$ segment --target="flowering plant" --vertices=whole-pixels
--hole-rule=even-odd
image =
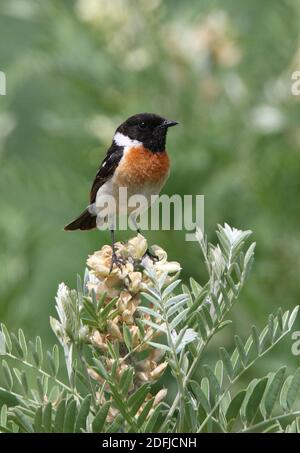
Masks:
[[[298,411],[293,409],[300,386],[300,371],[285,379],[285,367],[251,382],[244,390],[236,391],[235,385],[246,371],[290,331],[296,318],[298,306],[291,312],[282,313],[279,308],[275,316],[270,315],[267,325],[260,334],[255,326],[246,341],[235,335],[235,348],[231,354],[222,346],[219,351],[220,358],[213,367],[204,362],[203,354],[210,340],[231,321],[226,319],[239,295],[252,265],[255,243],[245,249],[245,243],[251,235],[251,231],[241,231],[226,225],[217,230],[219,242],[216,246],[209,244],[199,230],[198,239],[208,273],[208,282],[202,286],[191,278],[189,287],[179,281],[180,263],[168,261],[167,253],[158,246],[152,247],[157,259],[147,256],[148,243],[140,233],[125,244],[116,243],[118,263],[111,271],[112,248],[106,245],[88,257],[84,281],[78,277],[77,290],[71,290],[63,282],[59,285],[56,301],[58,319],[50,318],[50,324],[63,350],[67,378],[61,369],[59,349],[56,344],[51,351],[43,352],[41,339],[28,343],[21,329],[16,337],[2,324],[0,347],[4,386],[0,387],[0,432],[172,432],[289,431],[299,430]],[[167,369],[171,372],[167,379],[163,376]]]

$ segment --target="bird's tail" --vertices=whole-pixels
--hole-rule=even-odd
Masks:
[[[92,229],[96,227],[96,216],[94,216],[86,209],[82,214],[73,221],[64,227],[64,230],[69,231],[80,229],[81,230],[88,230]]]

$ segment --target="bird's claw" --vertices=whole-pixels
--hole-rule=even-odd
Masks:
[[[148,256],[151,260],[156,262],[159,261],[159,257],[153,253],[152,253],[150,249],[148,248],[146,251],[145,256]]]
[[[111,265],[109,273],[111,273],[114,265],[119,266],[117,267],[121,268],[121,266],[125,264],[125,261],[121,258],[117,256],[115,252],[113,252],[112,256]]]

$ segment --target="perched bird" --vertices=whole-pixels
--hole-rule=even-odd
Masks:
[[[149,200],[151,196],[159,193],[169,174],[169,159],[165,147],[168,128],[177,124],[177,121],[168,120],[158,115],[151,113],[140,113],[130,117],[116,129],[111,146],[110,146],[93,182],[90,194],[90,205],[73,221],[65,226],[65,230],[88,230],[93,229],[100,225],[104,219],[97,209],[106,195],[113,196],[116,201],[116,210],[115,214],[119,215],[128,211],[126,206],[119,206],[119,189],[125,186],[128,192],[128,198],[133,195],[143,195]],[[111,226],[112,248],[112,265],[118,262],[115,250],[114,231],[114,226]]]

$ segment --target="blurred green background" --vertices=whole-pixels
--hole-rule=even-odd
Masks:
[[[253,230],[257,248],[253,271],[240,301],[234,310],[234,326],[220,334],[216,341],[230,347],[232,333],[247,334],[253,322],[262,327],[270,312],[275,312],[279,305],[289,309],[299,302],[300,242],[299,198],[300,194],[300,98],[291,95],[291,73],[300,68],[300,4],[298,0],[253,0],[246,2],[231,0],[182,1],[178,0],[80,0],[76,1],[0,0],[0,69],[7,74],[7,95],[0,97],[0,317],[11,330],[21,326],[29,336],[42,335],[48,345],[55,341],[47,320],[54,311],[54,298],[58,284],[62,280],[72,287],[76,287],[76,273],[83,274],[87,255],[109,241],[108,233],[65,233],[62,227],[86,206],[91,182],[110,142],[114,130],[127,116],[142,111],[151,111],[180,121],[180,126],[169,133],[168,146],[172,164],[172,171],[163,193],[205,194],[205,228],[209,239],[215,241],[216,224],[226,222],[238,228]],[[169,252],[170,258],[182,262],[184,281],[191,275],[200,282],[205,282],[205,269],[197,243],[185,243],[185,233],[180,231],[147,233],[150,241],[159,244]],[[294,368],[300,359],[291,355],[291,337],[258,365],[260,373],[286,363]],[[209,359],[214,356],[214,347],[207,351]],[[123,232],[118,238],[127,238],[131,233]]]

